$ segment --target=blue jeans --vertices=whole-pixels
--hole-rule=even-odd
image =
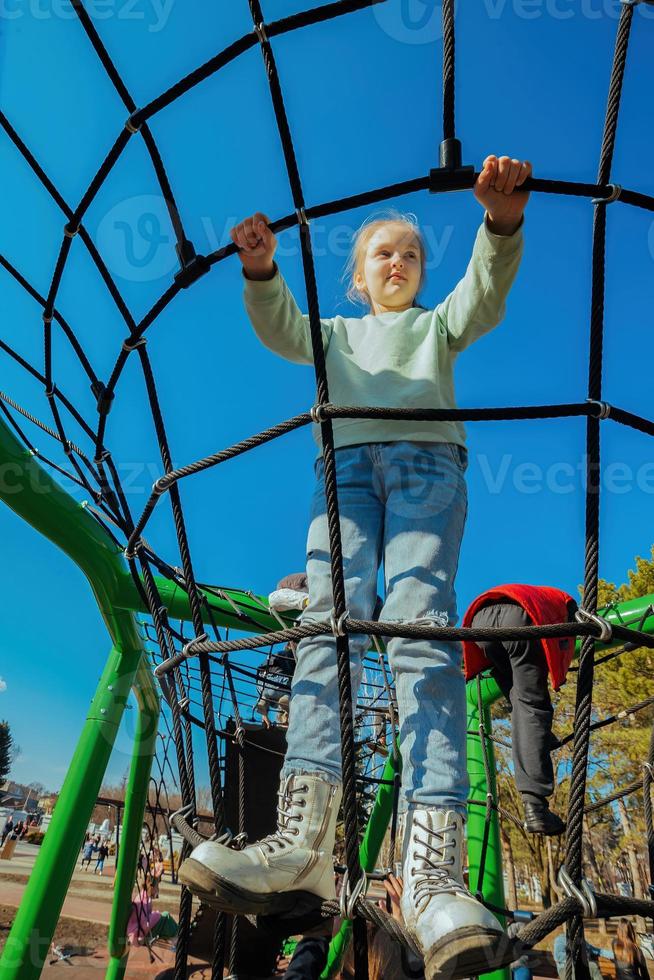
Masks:
[[[371,619],[376,600],[378,569],[383,559],[386,597],[379,621],[429,620],[436,625],[456,625],[457,617],[454,585],[467,509],[466,450],[454,444],[406,442],[361,444],[335,450],[347,609],[352,619]],[[400,742],[403,766],[400,806],[440,806],[465,812],[468,789],[466,762],[466,707],[461,643],[395,638],[387,642],[388,658],[395,679],[400,725]],[[297,664],[292,685],[287,753],[282,773],[319,773],[334,783],[342,778],[335,637],[325,635],[301,640],[297,650]],[[313,496],[307,550],[309,604],[301,615],[302,622],[329,619],[333,604],[323,459],[315,461],[317,483]],[[349,646],[353,696],[359,688],[363,657],[371,644],[368,635],[349,635]]]

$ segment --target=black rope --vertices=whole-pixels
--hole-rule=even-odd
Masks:
[[[574,885],[580,886],[583,872],[582,851],[583,822],[591,721],[595,642],[590,636],[582,641],[575,710],[573,756],[567,821],[565,865]],[[599,563],[600,426],[598,418],[588,417],[587,423],[586,551],[583,600],[585,609],[592,613],[597,611]],[[601,403],[605,271],[606,203],[595,205],[593,227],[592,279],[588,399]],[[624,4],[618,27],[598,175],[598,183],[609,183],[616,134],[621,90],[634,7]],[[570,953],[566,965],[566,980],[590,980],[584,943],[583,918],[576,914],[570,921],[567,933]]]

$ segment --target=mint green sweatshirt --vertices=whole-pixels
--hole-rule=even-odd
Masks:
[[[478,230],[467,272],[448,296],[432,310],[413,308],[397,313],[369,314],[359,318],[338,316],[321,320],[330,401],[335,405],[456,409],[453,374],[455,360],[460,351],[495,327],[504,317],[506,297],[517,273],[523,249],[522,226],[511,236],[500,236],[489,231],[485,221]],[[273,352],[294,363],[313,364],[309,317],[301,313],[278,268],[272,280],[256,281],[244,279],[244,298],[248,316],[260,341]],[[405,441],[450,442],[465,445],[465,427],[458,422],[369,419],[333,419],[335,448],[363,443]],[[315,439],[321,451],[319,426],[313,426]]]

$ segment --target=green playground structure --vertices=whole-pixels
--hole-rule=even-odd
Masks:
[[[98,792],[102,782],[130,691],[134,692],[138,712],[126,798],[126,808],[116,875],[109,938],[110,961],[105,977],[117,980],[125,974],[128,955],[126,936],[159,717],[159,694],[145,650],[146,634],[136,614],[149,612],[130,574],[122,552],[84,503],[78,503],[51,477],[0,418],[0,498],[23,519],[60,548],[80,567],[89,581],[113,644],[94,696],[50,824],[0,960],[0,980],[28,980],[39,977],[46,958]],[[485,735],[490,732],[490,706],[501,694],[495,682],[486,678],[468,683],[468,762],[471,784],[468,837],[471,889],[482,886],[484,898],[495,906],[505,907],[497,813],[486,806],[488,792],[495,798],[495,763],[492,743]],[[207,610],[204,614],[220,626],[243,630],[243,614],[247,615],[250,630],[274,631],[280,624],[266,609],[266,600],[242,591],[203,589]],[[366,871],[374,868],[393,808],[393,783],[397,779],[396,764],[390,755],[361,848],[362,865]],[[654,633],[653,595],[608,609],[604,614],[610,622]],[[160,576],[155,583],[171,617],[190,619],[187,595],[173,582]],[[332,943],[328,975],[332,975],[348,944],[349,922]]]

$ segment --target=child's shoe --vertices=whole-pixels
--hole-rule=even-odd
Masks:
[[[424,954],[426,980],[434,978],[453,980],[487,973],[506,965],[513,959],[512,944],[494,915],[475,899],[463,883],[461,856],[463,833],[463,816],[455,811],[437,808],[416,808],[407,813],[404,843],[404,889],[401,901],[401,908],[407,929]]]
[[[216,908],[233,913],[271,915],[290,911],[298,899],[293,893],[301,892],[313,894],[320,900],[335,899],[334,875],[332,855],[335,841],[335,830],[342,791],[340,785],[334,785],[317,775],[294,774],[282,781],[278,798],[278,828],[274,833],[238,851],[214,841],[206,841],[197,846],[180,868],[179,879],[193,893]]]

